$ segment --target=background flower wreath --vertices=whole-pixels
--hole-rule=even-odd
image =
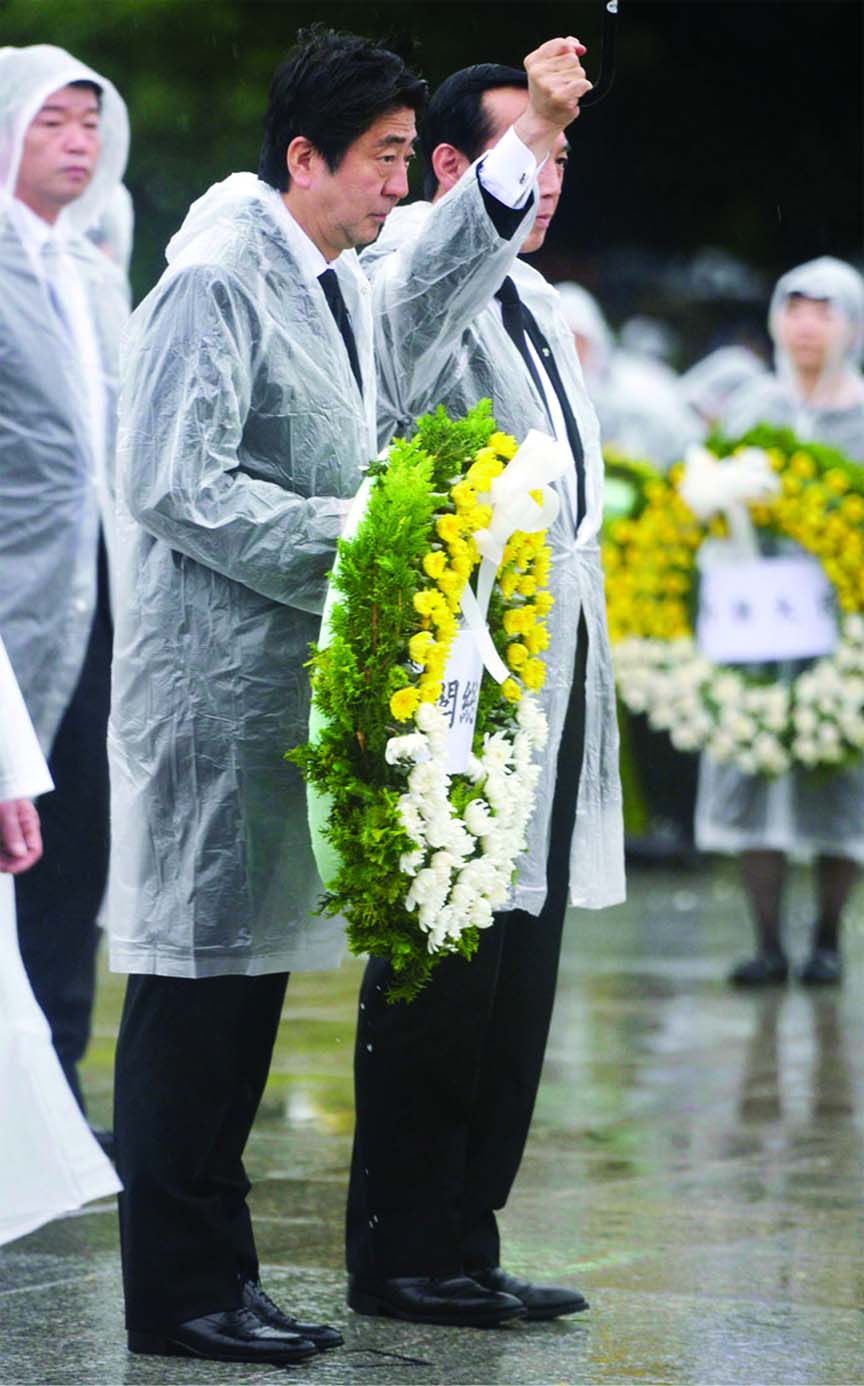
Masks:
[[[748,506],[755,527],[795,541],[818,559],[835,592],[838,610],[838,645],[831,656],[814,661],[790,683],[737,666],[716,666],[701,656],[693,638],[698,593],[696,555],[706,536],[725,537],[726,524],[721,516],[702,526],[680,496],[683,468],[674,466],[666,476],[646,474],[645,464],[612,463],[631,488],[630,513],[607,521],[603,546],[609,628],[620,698],[632,712],[644,712],[655,729],[667,730],[679,750],[706,750],[715,760],[735,762],[745,773],[780,774],[796,763],[809,767],[837,768],[859,757],[864,745],[864,468],[832,449],[798,439],[789,431],[761,425],[734,442],[715,435],[708,444],[718,458],[756,447],[764,450],[780,484],[776,498]]]

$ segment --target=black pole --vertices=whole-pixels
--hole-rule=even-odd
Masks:
[[[615,54],[617,30],[618,0],[608,0],[604,7],[604,18],[602,36],[602,55],[600,75],[594,87],[582,99],[580,105],[583,108],[596,104],[606,96],[612,87],[615,73]]]

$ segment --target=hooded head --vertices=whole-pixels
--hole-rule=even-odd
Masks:
[[[13,198],[18,181],[25,137],[34,118],[52,94],[76,83],[86,83],[98,88],[100,100],[100,150],[94,173],[80,195],[68,203],[61,214],[63,227],[82,233],[101,217],[124,173],[129,145],[129,128],[126,107],[112,83],[61,49],[50,45],[35,45],[22,48],[0,47],[0,202]]]
[[[819,257],[785,274],[775,288],[769,311],[769,329],[775,345],[775,356],[778,375],[807,386],[807,393],[844,376],[859,366],[864,350],[864,279],[851,265],[832,257]]]
[[[613,349],[613,339],[605,318],[596,300],[584,288],[573,282],[564,282],[557,285],[564,317],[573,334],[577,350],[586,378],[590,382],[602,379],[608,372]]]

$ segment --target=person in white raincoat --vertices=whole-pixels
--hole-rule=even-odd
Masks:
[[[554,996],[566,898],[581,907],[602,908],[624,898],[622,822],[615,701],[598,545],[603,485],[598,427],[557,292],[517,254],[539,248],[557,205],[568,153],[563,129],[575,118],[586,83],[577,40],[551,40],[526,59],[526,72],[488,64],[449,77],[432,99],[421,136],[432,200],[395,211],[378,242],[360,259],[373,284],[379,371],[379,441],[410,431],[414,417],[442,403],[454,417],[488,396],[499,427],[521,439],[532,428],[552,433],[572,451],[573,467],[558,484],[562,510],[550,533],[553,596],[544,693],[550,732],[527,849],[519,861],[511,908],[483,933],[471,962],[452,956],[438,965],[428,986],[410,1005],[387,1005],[388,961],[371,958],[361,992],[355,1063],[357,1122],[347,1222],[348,1301],[357,1311],[435,1323],[490,1324],[516,1313],[547,1319],[587,1307],[579,1291],[530,1285],[502,1271],[495,1210],[503,1207],[519,1167],[537,1090]]]
[[[649,361],[616,347],[610,329],[596,300],[581,286],[571,281],[557,284],[564,316],[573,333],[588,391],[597,414],[604,445],[630,458],[647,460],[662,471],[682,459],[688,445],[700,439],[703,431],[698,416],[677,396],[676,381]]]
[[[316,29],[307,32],[273,79],[259,176],[235,174],[197,200],[168,249],[168,269],[132,318],[120,411],[118,531],[122,553],[109,747],[112,773],[111,966],[129,977],[117,1052],[115,1114],[128,1342],[132,1351],[286,1363],[342,1341],[330,1327],[289,1321],[261,1291],[241,1157],[267,1076],[289,971],[334,966],[343,951],[342,926],[313,914],[322,891],[311,854],[304,783],[283,753],[306,740],[310,698],[307,664],[341,527],[365,465],[376,453],[371,294],[352,247],[372,241],[407,186],[406,166],[426,88],[395,56],[369,42]]]
[[[94,1139],[68,1085],[52,1045],[50,1027],[37,1004],[24,969],[17,944],[13,879],[31,868],[42,854],[38,814],[30,800],[51,790],[52,781],[4,647],[0,639],[0,1132],[0,1244],[13,1240],[92,1199],[111,1195],[121,1187],[113,1169]]]
[[[108,774],[105,744],[110,684],[111,621],[104,539],[110,545],[117,354],[128,307],[127,281],[83,234],[110,201],[125,168],[129,137],[125,105],[110,82],[58,47],[0,48],[0,609],[0,629],[57,788],[42,811],[45,858],[16,884],[20,946],[31,983],[49,1022],[60,1061],[82,1108],[77,1066],[88,1043],[95,981],[96,921],[103,895],[108,855]]]
[[[799,972],[802,983],[837,984],[842,972],[839,941],[842,913],[864,857],[864,765],[828,773],[799,768],[772,780],[702,758],[696,816],[696,841],[703,850],[740,854],[744,883],[756,929],[757,953],[734,967],[730,978],[735,984],[755,986],[785,982],[788,972],[782,927],[782,905],[788,855],[816,858],[817,914],[813,926],[810,953]],[[726,435],[734,439],[761,422],[790,428],[801,438],[836,447],[854,461],[864,463],[864,380],[860,367],[864,345],[864,280],[851,266],[831,257],[820,257],[789,272],[778,281],[770,305],[769,326],[775,346],[775,373],[750,382],[732,397],[720,422]],[[790,541],[783,550],[799,551]]]

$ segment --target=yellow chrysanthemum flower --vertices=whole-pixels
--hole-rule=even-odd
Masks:
[[[427,576],[435,580],[439,578],[445,569],[447,561],[446,556],[442,550],[434,550],[426,554],[423,559],[422,564],[423,569]]]
[[[412,717],[420,702],[420,695],[416,687],[405,687],[398,690],[392,696],[389,704],[391,713],[396,720],[405,721]]]
[[[488,440],[488,447],[494,450],[498,456],[510,460],[515,454],[518,449],[518,445],[515,438],[500,431],[495,431]]]
[[[462,531],[462,523],[456,515],[446,514],[439,517],[436,523],[436,531],[439,537],[447,544],[460,538]]]
[[[521,672],[521,676],[527,688],[532,691],[536,691],[543,687],[545,680],[546,670],[543,662],[535,657],[527,661]]]
[[[512,678],[508,677],[500,686],[500,690],[503,697],[509,701],[515,703],[521,700],[522,692],[518,683]]]
[[[451,491],[451,496],[458,510],[466,510],[471,508],[476,501],[476,490],[474,486],[466,480],[462,480],[453,487]]]
[[[529,656],[529,652],[525,644],[518,642],[509,645],[506,650],[506,657],[508,665],[515,671],[520,670],[526,663]]]
[[[430,631],[420,631],[410,638],[408,646],[410,659],[418,664],[427,664],[429,653],[434,644],[434,638]]]

